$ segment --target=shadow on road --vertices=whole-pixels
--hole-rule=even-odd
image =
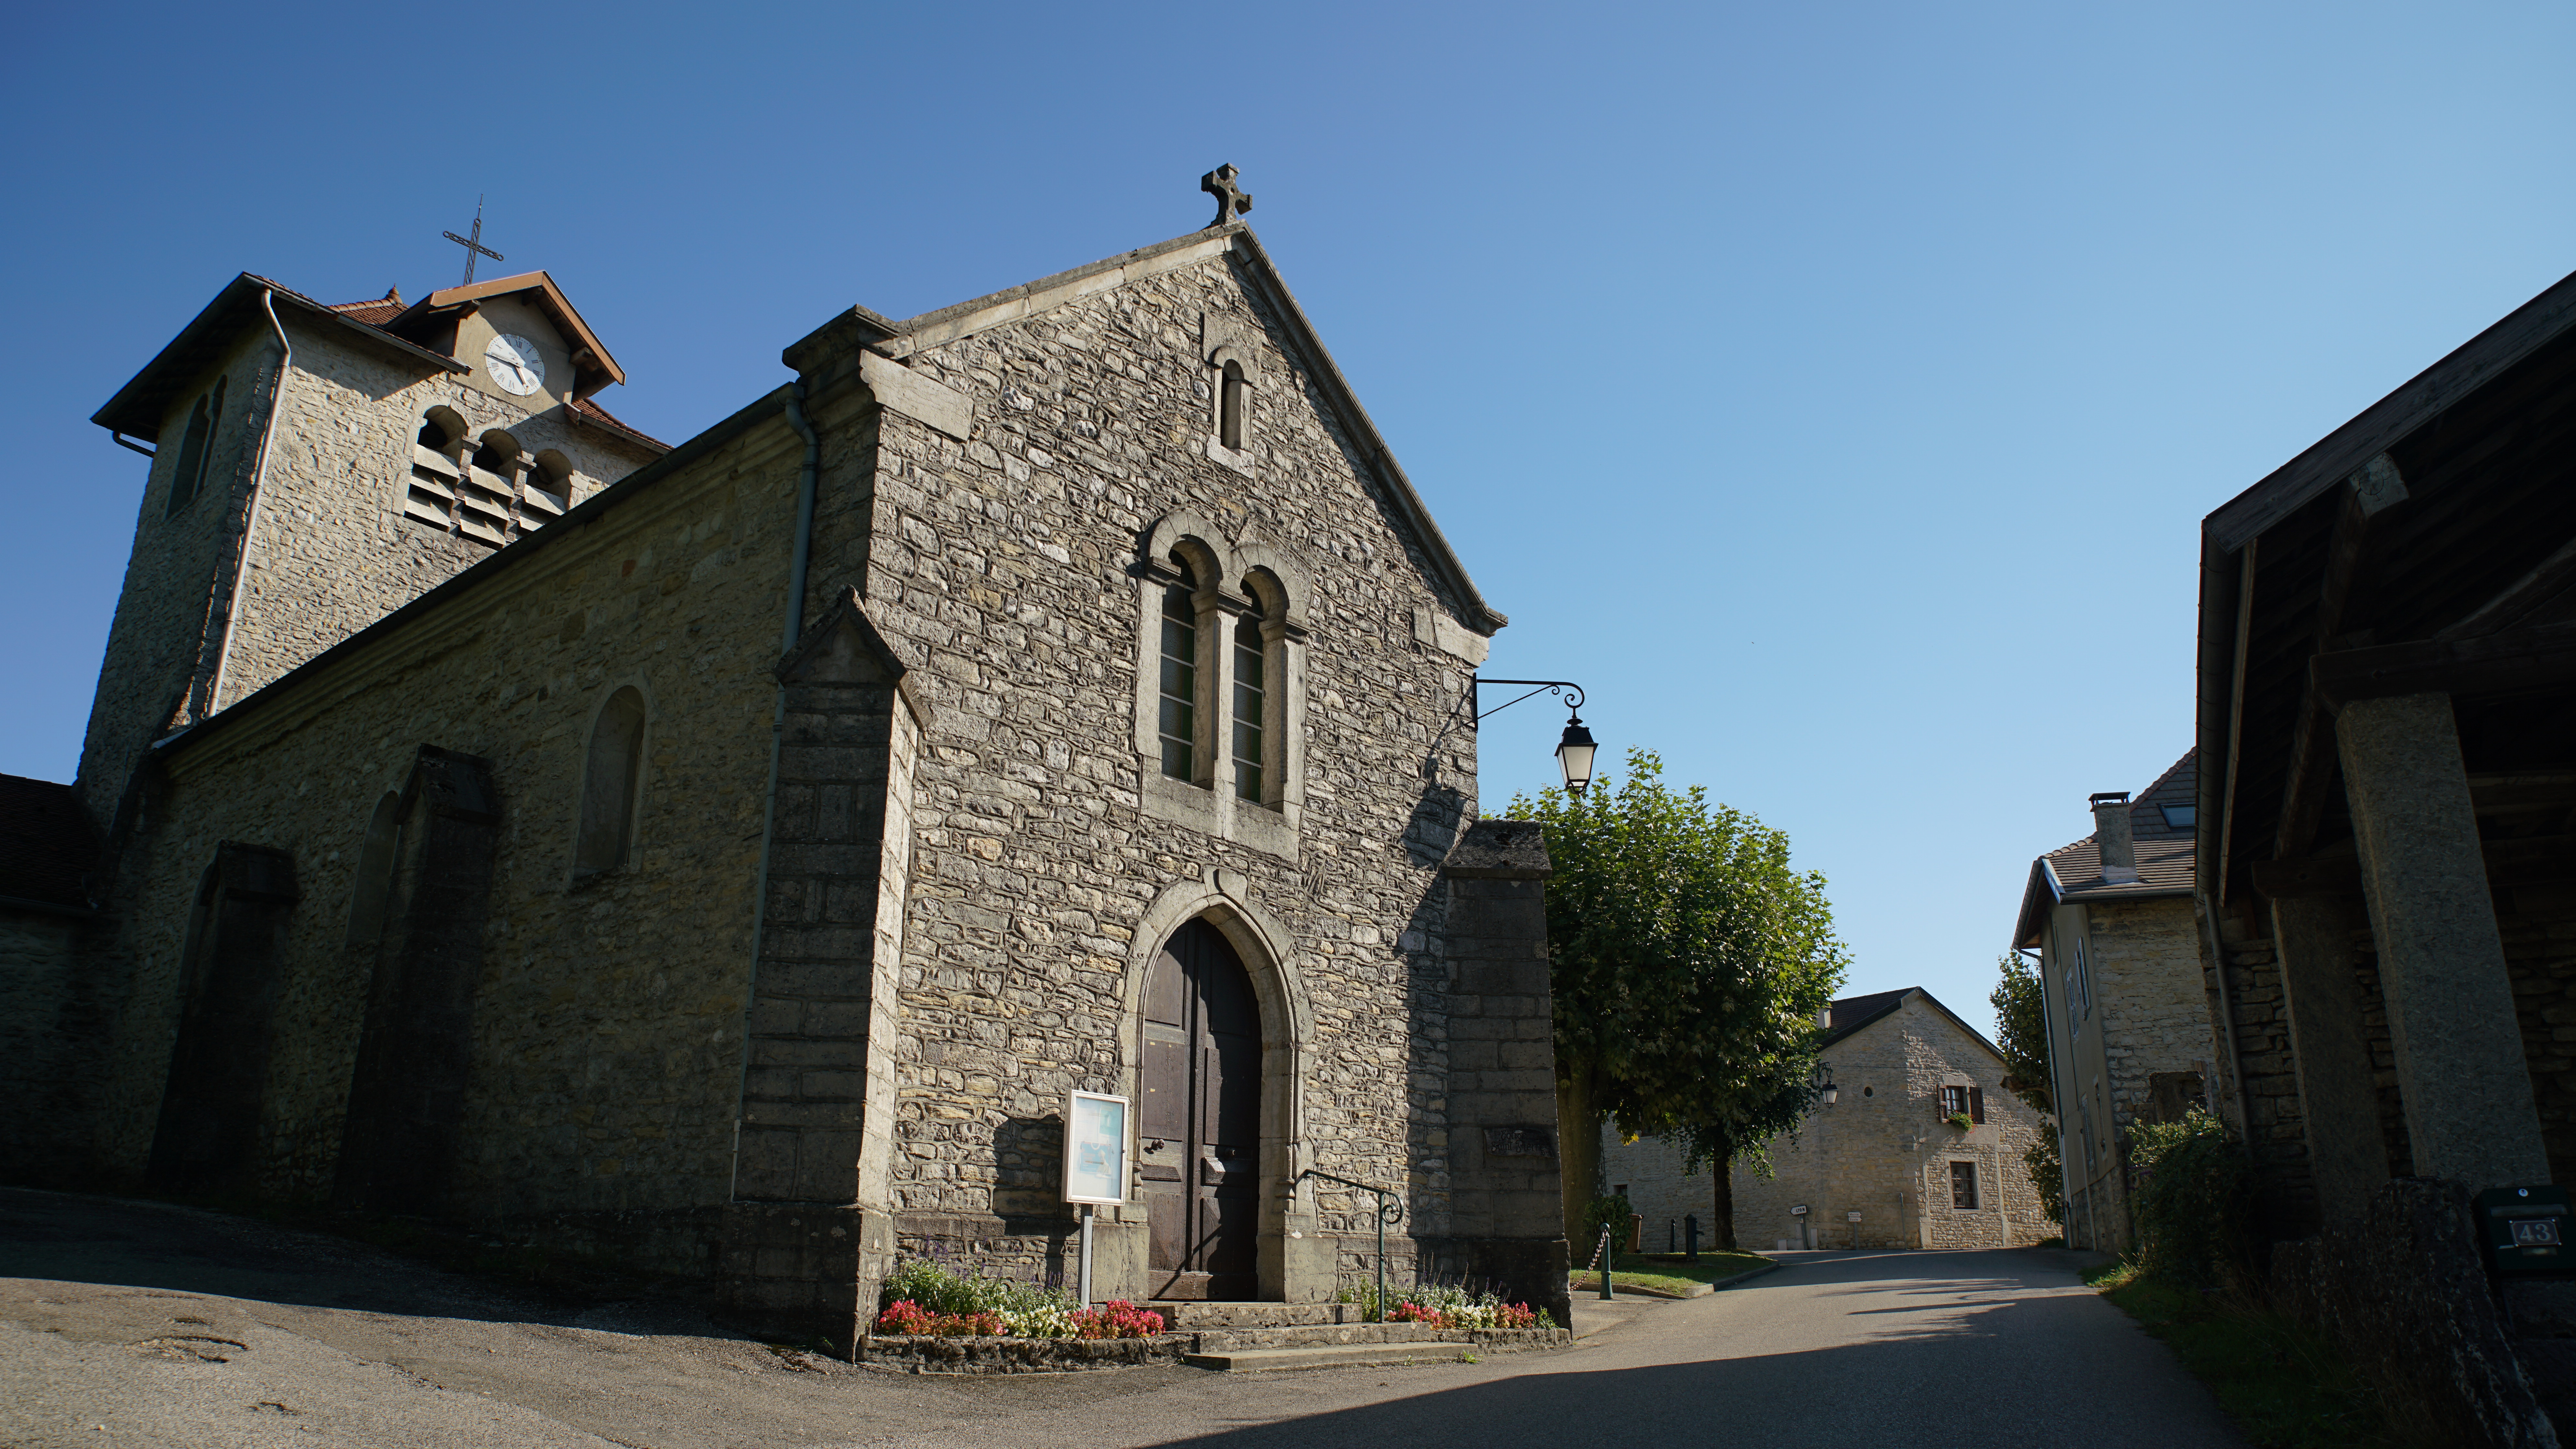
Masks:
[[[740,1337],[712,1323],[695,1306],[676,1302],[600,1304],[596,1299],[512,1287],[435,1268],[369,1244],[200,1209],[141,1200],[0,1188],[0,1276],[172,1291],[323,1308],[468,1320],[608,1328],[621,1332]]]

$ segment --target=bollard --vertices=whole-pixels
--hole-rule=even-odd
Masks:
[[[1674,1220],[1668,1218],[1668,1238],[1667,1253],[1669,1254],[1675,1251],[1676,1243],[1675,1235],[1677,1230]]]
[[[1603,1230],[1600,1245],[1600,1259],[1601,1263],[1599,1293],[1599,1298],[1604,1301],[1613,1300],[1611,1243],[1612,1230],[1606,1225]]]
[[[1687,1233],[1685,1254],[1686,1260],[1695,1262],[1698,1254],[1699,1228],[1695,1213],[1686,1217]]]

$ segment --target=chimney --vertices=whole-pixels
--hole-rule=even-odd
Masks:
[[[2094,793],[2089,800],[2096,822],[2095,836],[2101,859],[2102,878],[2108,884],[2136,884],[2140,879],[2137,870],[2128,791]]]
[[[1832,1029],[1832,1006],[1829,1004],[1816,1012],[1816,1025],[1820,1028],[1828,1030]]]

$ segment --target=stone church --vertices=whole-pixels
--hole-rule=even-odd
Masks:
[[[0,990],[21,1112],[0,1147],[21,1178],[426,1216],[701,1280],[740,1318],[845,1336],[895,1256],[937,1248],[1019,1275],[1071,1271],[1076,1221],[1059,1187],[1068,1091],[1136,1101],[1127,1202],[1098,1210],[1095,1297],[1323,1300],[1371,1266],[1373,1200],[1317,1173],[1401,1191],[1396,1269],[1486,1278],[1535,1303],[1565,1302],[1537,830],[1477,818],[1473,672],[1500,627],[1232,200],[1204,230],[901,321],[853,306],[783,350],[795,379],[675,447],[639,434],[594,400],[625,373],[546,272],[334,306],[249,274],[232,283],[95,416],[152,462],[77,782],[0,790]]]

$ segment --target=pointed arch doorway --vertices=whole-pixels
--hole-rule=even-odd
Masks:
[[[1262,1079],[1261,1009],[1249,973],[1230,942],[1203,917],[1186,921],[1153,958],[1143,1001],[1138,1176],[1149,1224],[1149,1293],[1164,1299],[1252,1299],[1258,1292]]]

